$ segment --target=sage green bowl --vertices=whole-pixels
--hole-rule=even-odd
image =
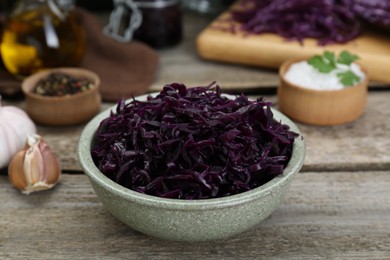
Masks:
[[[295,174],[299,172],[303,164],[305,155],[305,146],[303,138],[299,137],[294,141],[292,156],[283,174],[276,177],[262,186],[240,194],[214,199],[189,200],[169,199],[142,194],[131,190],[120,185],[107,178],[95,165],[91,156],[91,147],[93,143],[96,130],[103,119],[109,116],[110,109],[94,117],[87,125],[80,136],[77,153],[82,168],[90,180],[94,191],[107,209],[117,218],[132,228],[145,234],[163,239],[181,241],[203,241],[227,238],[245,231],[255,226],[269,216],[282,201]],[[283,114],[273,109],[275,120],[280,121],[290,126],[291,130],[299,133],[297,126]],[[145,101],[146,95],[136,98]]]

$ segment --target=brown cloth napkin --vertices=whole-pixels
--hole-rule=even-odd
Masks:
[[[158,67],[159,57],[156,52],[145,44],[135,41],[128,43],[121,43],[102,34],[102,26],[97,18],[92,14],[81,8],[77,8],[76,11],[80,19],[80,21],[86,32],[87,44],[86,52],[80,67],[88,69],[98,74],[101,80],[100,90],[103,100],[115,102],[122,98],[127,98],[145,93],[151,84],[155,79]],[[0,94],[10,95],[17,94],[20,90],[20,82],[14,80],[3,66],[0,70]]]
[[[128,43],[120,43],[102,34],[102,27],[99,22],[94,16],[83,9],[79,8],[76,12],[80,13],[81,22],[86,29],[87,39],[87,49],[81,67],[92,70],[98,74],[101,79],[101,84],[100,91],[103,99],[109,101],[117,101],[121,98],[126,98],[145,93],[150,85],[155,79],[159,58],[157,53],[144,44],[136,41]]]

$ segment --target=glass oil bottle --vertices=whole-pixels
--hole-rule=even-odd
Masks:
[[[83,28],[79,23],[73,9],[68,5],[61,5],[55,0],[21,0],[16,5],[3,29],[0,48],[3,62],[8,71],[16,76],[22,78],[42,69],[54,67],[63,67],[76,66],[81,62],[85,49],[85,34]]]

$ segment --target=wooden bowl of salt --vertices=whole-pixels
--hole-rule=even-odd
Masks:
[[[291,59],[283,63],[279,70],[280,82],[278,90],[278,105],[280,111],[292,119],[306,124],[327,126],[344,124],[355,120],[361,116],[365,109],[367,101],[367,87],[369,79],[366,69],[355,63],[354,68],[361,77],[360,82],[352,86],[346,87],[335,86],[335,80],[322,77],[318,78],[314,78],[307,67],[303,69],[299,68],[293,69],[293,66],[298,67],[299,64],[306,63],[306,59]]]

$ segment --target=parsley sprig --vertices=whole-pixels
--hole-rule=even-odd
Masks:
[[[324,51],[323,55],[316,55],[309,59],[308,62],[311,65],[321,73],[329,73],[334,70],[339,70],[337,64],[342,64],[348,66],[348,69],[344,70],[340,70],[337,75],[341,83],[345,86],[352,86],[356,84],[360,81],[360,78],[350,69],[350,65],[359,58],[357,55],[352,54],[347,51],[342,51],[337,58],[335,54],[329,51]]]

